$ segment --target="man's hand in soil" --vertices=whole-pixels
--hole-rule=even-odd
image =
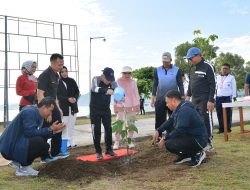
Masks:
[[[161,139],[158,146],[160,147],[158,148],[163,148],[165,144],[165,142],[164,138],[161,138]]]
[[[155,145],[158,141],[159,135],[159,133],[156,129],[153,137],[153,142]]]

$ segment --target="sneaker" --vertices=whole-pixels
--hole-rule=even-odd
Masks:
[[[68,148],[73,148],[73,149],[77,147],[76,143],[75,145],[69,145]]]
[[[96,153],[96,156],[98,160],[102,160],[103,158],[103,157],[102,153]]]
[[[107,150],[105,153],[106,155],[111,156],[117,156],[117,154],[112,150]]]
[[[38,176],[39,173],[40,172],[32,168],[31,164],[30,166],[19,166],[21,167],[17,169],[16,172],[16,176]]]
[[[58,160],[58,157],[57,156],[53,157],[51,156],[49,156],[45,159],[40,161],[41,164],[44,164],[52,162]]]
[[[192,160],[189,165],[191,167],[195,167],[199,166],[206,157],[206,155],[205,151],[202,151],[198,153],[193,157],[192,156]]]
[[[225,132],[224,131],[220,131],[220,129],[217,133],[217,134],[221,134]]]
[[[119,141],[115,141],[114,145],[113,146],[114,151],[115,150],[119,149]]]
[[[19,169],[21,165],[21,164],[15,161],[12,161],[7,165],[14,169]]]
[[[212,144],[213,143],[208,143],[206,147],[202,149],[205,151],[208,152],[214,152],[215,150],[215,149]]]
[[[132,141],[129,145],[128,143],[128,148],[131,149],[135,148],[135,145]]]
[[[176,159],[175,161],[174,159],[174,163],[177,164],[185,163],[186,162],[191,161],[191,157],[186,156],[182,155],[178,155]]]
[[[64,153],[61,152],[57,155],[58,159],[63,159],[69,157],[70,153],[69,155],[69,152],[62,152]]]

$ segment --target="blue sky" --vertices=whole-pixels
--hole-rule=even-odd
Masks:
[[[174,54],[174,49],[178,44],[193,40],[193,30],[200,29],[204,38],[211,34],[217,34],[219,37],[215,44],[220,47],[219,52],[227,52],[236,53],[242,56],[246,61],[250,61],[250,56],[249,52],[250,48],[250,1],[244,0],[194,0],[190,1],[176,0],[114,0],[46,0],[41,1],[23,0],[9,0],[1,3],[0,12],[3,15],[16,16],[20,17],[74,24],[78,26],[80,73],[80,88],[82,95],[88,91],[88,73],[89,51],[89,37],[104,36],[108,39],[106,42],[99,40],[92,41],[92,70],[93,75],[100,75],[101,69],[107,66],[114,68],[116,77],[120,76],[121,67],[128,65],[135,69],[146,66],[157,66],[161,65],[161,56],[164,51],[168,51]]]

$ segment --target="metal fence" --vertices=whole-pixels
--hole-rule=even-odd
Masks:
[[[30,19],[0,15],[0,77],[3,76],[3,80],[0,80],[0,87],[1,93],[4,97],[3,108],[4,106],[4,125],[6,126],[9,121],[9,91],[11,88],[15,88],[16,79],[21,73],[20,69],[23,62],[27,60],[33,60],[37,62],[37,70],[35,74],[37,76],[45,69],[49,66],[49,59],[51,54],[56,53],[61,53],[64,57],[65,65],[68,69],[71,77],[75,79],[79,85],[79,72],[78,49],[78,45],[77,26],[74,25],[52,22]]]

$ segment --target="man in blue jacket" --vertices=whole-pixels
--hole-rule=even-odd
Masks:
[[[2,134],[0,138],[0,151],[3,157],[8,160],[13,161],[8,165],[16,169],[16,176],[37,176],[39,172],[37,170],[33,169],[31,165],[37,157],[46,157],[49,149],[49,145],[46,141],[47,138],[51,138],[55,133],[61,132],[64,127],[63,123],[54,122],[49,128],[42,128],[43,121],[51,115],[55,105],[54,98],[46,97],[40,101],[40,102],[37,106],[28,106],[22,109],[22,110],[12,121]]]
[[[183,163],[191,160],[188,166],[195,167],[200,165],[204,159],[205,159],[206,155],[203,149],[207,144],[208,138],[204,122],[196,110],[191,102],[181,100],[181,96],[179,92],[175,90],[172,90],[166,93],[166,105],[169,109],[173,111],[171,117],[165,122],[155,131],[154,138],[154,142],[156,142],[159,136],[159,134],[166,130],[167,132],[166,137],[160,141],[160,145],[165,144],[167,150],[177,155],[177,158],[174,162],[177,164]]]

